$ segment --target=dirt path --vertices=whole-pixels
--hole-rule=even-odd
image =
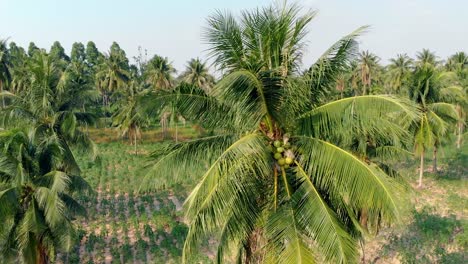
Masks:
[[[97,198],[96,209],[98,216],[101,212],[101,206],[102,192],[102,188],[100,184],[97,189]]]
[[[160,210],[160,203],[158,199],[156,198],[158,197],[154,197],[153,200],[153,205],[155,210],[158,211]]]
[[[176,211],[179,211],[183,209],[181,208],[183,208],[181,203],[176,196],[172,195],[171,195],[167,197],[169,198],[167,199],[171,200],[176,207]]]

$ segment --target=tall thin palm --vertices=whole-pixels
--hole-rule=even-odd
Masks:
[[[118,106],[117,110],[113,116],[113,125],[116,126],[120,133],[120,136],[123,137],[127,136],[130,141],[134,146],[135,150],[135,154],[138,154],[138,150],[137,145],[138,139],[141,139],[141,128],[148,124],[149,119],[144,112],[140,111],[138,106],[139,100],[143,92],[138,89],[139,84],[135,77],[131,82],[128,89],[125,90],[121,99],[117,102]]]
[[[368,51],[363,51],[359,56],[359,66],[360,76],[361,80],[360,80],[363,87],[362,90],[362,95],[366,95],[369,91],[371,87],[373,80],[376,76],[379,69],[379,60],[380,60],[375,54],[371,53]]]
[[[413,74],[412,81],[409,91],[410,98],[418,104],[420,109],[419,114],[411,128],[414,134],[414,142],[415,152],[420,158],[420,171],[418,185],[419,189],[423,186],[424,162],[424,156],[428,148],[432,147],[434,151],[433,156],[434,163],[433,170],[437,172],[437,150],[442,138],[447,134],[447,122],[456,121],[458,117],[455,105],[448,103],[444,99],[444,94],[448,94],[461,89],[457,87],[448,86],[446,81],[447,73],[438,70],[431,64],[425,63],[417,67]]]
[[[330,48],[306,74],[304,78],[297,75],[305,44],[306,27],[315,15],[312,11],[300,16],[301,6],[283,5],[243,12],[239,21],[229,13],[219,12],[209,18],[206,36],[214,62],[227,73],[207,96],[192,92],[171,95],[163,91],[154,94],[150,103],[156,109],[172,98],[176,101],[180,111],[193,120],[200,120],[205,126],[218,129],[218,135],[176,144],[153,154],[158,159],[148,175],[147,181],[156,175],[159,179],[151,181],[155,187],[167,184],[167,178],[176,182],[187,177],[200,181],[185,202],[189,230],[184,247],[185,261],[206,236],[214,233],[219,239],[216,261],[221,262],[233,252],[239,262],[313,263],[316,258],[315,251],[320,253],[319,258],[335,263],[357,262],[357,240],[361,235],[359,222],[361,209],[369,208],[368,222],[374,225],[385,222],[389,223],[398,218],[397,183],[380,169],[357,158],[351,153],[337,146],[333,139],[343,135],[347,125],[358,121],[368,133],[390,129],[376,121],[390,113],[402,117],[413,114],[414,110],[409,102],[386,96],[367,96],[348,98],[324,104],[314,100],[317,90],[331,87],[356,50],[356,39],[362,28],[343,38]],[[326,77],[319,80],[316,76]]]

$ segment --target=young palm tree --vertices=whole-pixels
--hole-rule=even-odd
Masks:
[[[149,60],[145,70],[145,75],[148,83],[153,86],[154,89],[169,89],[173,87],[173,75],[176,71],[168,60],[168,58],[164,58],[160,56],[156,55],[150,60]]]
[[[71,222],[78,215],[85,216],[86,210],[74,198],[74,193],[92,190],[89,185],[79,176],[68,170],[66,155],[61,147],[60,138],[56,137],[38,137],[36,131],[25,129],[13,129],[0,132],[0,146],[3,150],[0,154],[0,221],[2,221],[0,249],[0,256],[5,263],[11,263],[15,262],[44,264],[53,262],[56,253],[60,251],[65,252],[71,249],[73,241],[74,229]]]
[[[135,154],[138,155],[137,142],[141,137],[141,128],[148,124],[149,119],[144,112],[140,111],[138,105],[142,92],[138,90],[138,83],[135,77],[129,85],[129,89],[125,90],[124,95],[118,103],[118,107],[116,112],[113,117],[113,125],[117,127],[120,132],[120,136],[123,137],[128,136],[128,138],[135,148]]]
[[[361,236],[360,213],[364,208],[368,210],[367,221],[370,225],[393,222],[398,218],[397,183],[375,164],[365,162],[338,146],[334,140],[352,134],[352,130],[344,132],[349,125],[358,122],[367,134],[383,133],[390,128],[377,121],[392,115],[403,120],[406,115],[412,116],[414,110],[409,102],[386,96],[363,96],[344,99],[325,104],[316,100],[321,89],[333,87],[336,77],[356,54],[356,39],[362,28],[343,38],[330,48],[303,77],[297,75],[305,44],[306,28],[316,13],[308,12],[301,15],[301,6],[283,5],[243,12],[239,21],[229,13],[219,12],[209,18],[206,36],[214,62],[227,73],[206,97],[194,91],[172,95],[163,91],[154,93],[151,104],[155,108],[175,99],[181,113],[207,127],[216,128],[217,135],[172,145],[153,155],[157,160],[147,178],[154,187],[168,186],[167,178],[174,182],[190,177],[200,180],[185,202],[189,230],[184,247],[183,260],[187,261],[201,240],[212,234],[218,238],[217,263],[234,256],[242,263],[272,262],[285,263],[312,263],[319,260],[335,263],[357,262],[357,241]]]
[[[190,84],[195,85],[207,91],[210,90],[214,83],[214,78],[210,73],[209,75],[208,69],[205,62],[203,62],[198,58],[194,59],[191,59],[188,63],[185,71],[181,74],[182,80]]]
[[[388,81],[393,91],[395,91],[398,95],[403,87],[408,81],[411,74],[412,66],[413,62],[411,58],[410,58],[405,54],[398,54],[396,58],[390,59],[390,63],[388,66]]]

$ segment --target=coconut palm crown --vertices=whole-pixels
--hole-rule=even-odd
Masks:
[[[20,128],[0,131],[0,147],[5,150],[0,155],[0,218],[2,225],[0,232],[2,239],[0,243],[0,253],[5,263],[32,263],[43,264],[53,262],[57,252],[67,252],[72,248],[74,240],[74,228],[72,222],[76,215],[86,216],[86,210],[75,198],[76,193],[91,193],[91,188],[85,180],[71,171],[67,165],[66,152],[61,146],[60,137],[43,137],[36,134],[34,129]]]
[[[194,90],[174,95],[163,90],[155,91],[142,102],[147,108],[159,108],[176,101],[180,112],[189,119],[199,121],[204,127],[216,130],[216,135],[171,145],[152,154],[156,160],[146,178],[144,186],[160,188],[190,177],[198,182],[184,204],[189,230],[184,247],[183,260],[188,261],[202,240],[213,235],[217,240],[217,263],[235,259],[242,263],[311,263],[318,262],[341,263],[356,263],[358,259],[358,241],[365,232],[359,222],[363,208],[367,211],[367,224],[375,226],[395,222],[399,216],[400,184],[369,160],[363,160],[337,144],[352,137],[353,133],[379,135],[396,144],[405,133],[389,125],[391,118],[404,121],[413,119],[415,109],[409,101],[378,95],[361,96],[325,103],[326,90],[334,87],[337,77],[357,55],[356,39],[365,28],[361,28],[342,38],[326,51],[305,73],[301,74],[301,60],[306,44],[307,26],[316,14],[312,11],[304,12],[301,6],[284,4],[242,12],[240,19],[226,12],[217,12],[208,19],[205,40],[210,46],[210,53],[215,64],[226,73],[207,95]],[[173,175],[171,181],[165,181],[166,175]]]

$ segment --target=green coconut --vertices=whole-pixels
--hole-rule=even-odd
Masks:
[[[275,140],[273,144],[274,146],[278,148],[279,146],[280,148],[282,144],[281,141],[277,140]]]
[[[278,160],[282,158],[282,154],[277,152],[277,153],[274,154],[274,158]]]

